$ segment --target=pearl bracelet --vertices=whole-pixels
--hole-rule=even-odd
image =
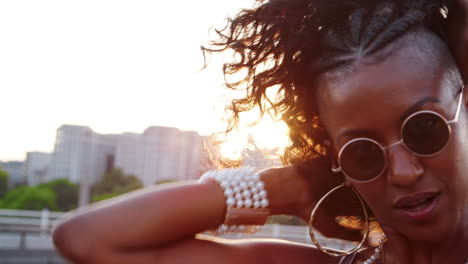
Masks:
[[[224,191],[224,195],[226,200],[226,214],[224,222],[219,228],[214,231],[215,234],[234,233],[254,233],[259,230],[259,226],[264,225],[269,214],[267,193],[264,187],[264,183],[260,178],[260,174],[255,172],[251,167],[242,167],[241,168],[229,169],[214,171],[209,171],[203,174],[199,181],[212,180],[217,182]]]

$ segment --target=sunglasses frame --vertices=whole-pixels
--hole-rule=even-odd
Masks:
[[[346,144],[342,146],[338,154],[338,167],[334,168],[332,166],[332,171],[335,173],[342,173],[349,179],[355,182],[364,183],[370,182],[375,180],[380,177],[387,168],[387,154],[386,150],[392,147],[400,144],[404,146],[409,152],[417,156],[422,157],[428,157],[436,155],[440,153],[447,146],[449,142],[451,137],[452,131],[450,124],[454,124],[458,122],[459,115],[462,103],[464,87],[463,85],[461,89],[458,103],[454,119],[448,120],[441,114],[431,110],[424,110],[418,111],[412,114],[405,119],[401,126],[400,131],[400,140],[386,146],[382,146],[379,142],[370,138],[365,137],[361,137],[350,140]],[[443,120],[446,124],[448,129],[448,139],[444,146],[437,152],[425,155],[417,153],[410,149],[405,143],[403,139],[403,131],[407,122],[412,118],[417,115],[427,113],[434,114]],[[369,141],[375,144],[380,148],[383,153],[384,157],[384,165],[379,173],[374,177],[368,180],[357,180],[351,177],[342,169],[341,162],[341,156],[346,147],[357,141]]]

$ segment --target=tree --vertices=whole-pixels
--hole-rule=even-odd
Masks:
[[[40,188],[48,189],[54,192],[56,196],[56,200],[55,200],[58,210],[63,211],[69,211],[74,209],[78,207],[79,185],[74,183],[73,183],[66,179],[58,179],[39,185]]]
[[[8,172],[4,171],[0,165],[0,198],[2,198],[7,192],[9,188],[9,177]]]
[[[0,208],[12,209],[23,210],[41,210],[46,208],[52,211],[57,211],[57,206],[55,201],[56,197],[55,193],[51,190],[46,188],[41,188],[37,186],[22,186],[9,191],[3,198],[0,202]]]
[[[125,175],[121,169],[114,169],[109,172],[104,174],[101,180],[94,185],[93,185],[91,193],[92,193],[92,200],[93,202],[110,198],[132,191],[143,187],[143,185],[137,177],[133,175]]]
[[[0,201],[0,208],[23,210],[41,210],[46,208],[52,211],[69,211],[76,208],[78,203],[78,197],[79,185],[72,183],[65,179],[59,179],[36,186],[20,186],[8,191]]]

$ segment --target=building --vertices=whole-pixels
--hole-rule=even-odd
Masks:
[[[100,179],[102,175],[113,167],[113,162],[115,150],[116,135],[104,135],[93,132],[90,128],[85,126],[63,125],[57,131],[56,140],[50,166],[49,175],[49,179],[67,179],[73,182],[81,184],[79,205],[83,205],[89,203],[90,190],[91,186]]]
[[[182,131],[180,137],[178,144],[179,150],[179,154],[175,162],[179,162],[180,164],[177,178],[182,180],[197,179],[201,176],[202,172],[201,160],[202,156],[201,151],[202,143],[202,139],[198,133],[193,131]]]
[[[98,181],[102,175],[111,164],[115,150],[115,135],[103,135],[93,132],[89,127],[81,126],[64,125],[57,129],[57,134],[54,149],[52,156],[50,170],[50,178],[55,179],[64,178],[76,183],[81,183],[85,177],[91,183]]]
[[[150,186],[160,182],[184,180],[198,178],[201,173],[201,138],[198,133],[191,131],[182,131],[176,128],[164,127],[150,127],[141,134],[135,133],[125,133],[117,135],[108,135],[95,133],[91,128],[84,126],[64,125],[57,129],[57,133],[54,151],[51,156],[47,176],[48,180],[63,178],[80,184],[80,206],[88,203],[90,187],[98,181],[105,172],[115,168],[120,168],[127,174],[135,175],[146,186]],[[32,183],[37,182],[31,179]]]
[[[123,133],[117,138],[116,145],[115,161],[114,166],[121,169],[124,173],[134,175],[141,179],[144,171],[144,153],[142,149],[144,145],[143,137],[137,133]]]
[[[160,182],[193,179],[198,177],[201,173],[200,152],[201,138],[198,133],[191,131],[182,131],[176,128],[164,127],[160,127],[154,126],[145,130],[143,134],[127,133],[120,135],[117,141],[115,160],[115,167],[122,169],[125,173],[135,175],[140,179],[145,186],[150,186]]]
[[[24,170],[26,179],[26,183],[31,186],[50,181],[48,170],[49,172],[49,167],[52,155],[51,153],[37,152],[27,152],[26,158],[24,166]]]
[[[27,183],[26,182],[25,174],[24,171],[24,162],[16,161],[12,161],[8,162],[0,162],[0,166],[1,166],[3,170],[7,172],[9,176],[9,182],[10,186],[14,186]]]

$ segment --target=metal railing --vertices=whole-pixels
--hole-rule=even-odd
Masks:
[[[0,209],[0,232],[20,232],[39,233],[45,235],[50,234],[52,227],[54,222],[61,217],[65,213],[59,212],[51,212],[46,209],[41,210],[43,211],[22,210],[18,210]]]
[[[55,251],[51,240],[50,235],[54,222],[60,218],[65,213],[57,212],[51,212],[46,209],[41,211],[21,210],[0,209],[0,264],[7,263],[64,263],[64,261],[59,257]]]

